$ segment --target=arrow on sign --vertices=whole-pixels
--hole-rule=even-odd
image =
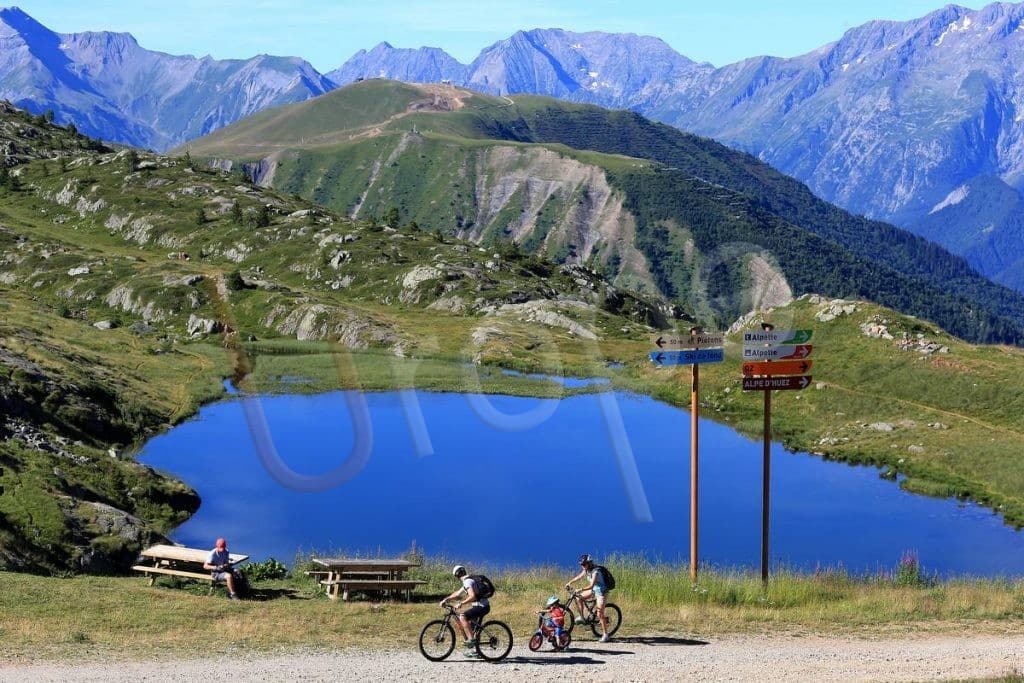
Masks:
[[[812,382],[812,376],[786,376],[784,377],[746,377],[743,379],[742,388],[747,391],[754,390],[761,390],[765,391],[776,390],[801,390],[805,388]]]
[[[725,340],[724,335],[715,333],[703,333],[687,336],[678,335],[666,336],[658,335],[651,340],[660,350],[666,347],[673,348],[700,348],[715,347],[723,345]]]
[[[743,336],[743,340],[745,344],[766,344],[771,345],[794,344],[804,344],[810,340],[813,334],[813,330],[806,329],[804,330],[785,330],[755,331],[745,332]]]
[[[724,360],[724,349],[685,350],[661,351],[654,351],[650,353],[650,360],[660,366],[679,365],[686,365],[721,362]]]
[[[748,362],[743,364],[743,374],[747,376],[760,375],[798,375],[806,373],[813,366],[813,361],[807,360],[797,360],[793,361],[765,362]]]
[[[745,346],[743,350],[743,360],[778,360],[801,359],[807,358],[812,354],[813,345],[788,345],[786,346]]]

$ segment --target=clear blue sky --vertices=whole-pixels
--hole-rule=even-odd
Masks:
[[[555,27],[578,31],[632,32],[658,36],[689,58],[721,65],[756,55],[794,56],[838,39],[844,31],[874,18],[904,20],[922,16],[942,6],[941,0],[860,0],[840,3],[830,0],[462,0],[9,0],[55,31],[111,30],[131,32],[145,48],[177,54],[211,55],[218,58],[242,58],[261,53],[303,56],[322,72],[336,68],[357,50],[386,40],[397,47],[437,46],[466,63],[483,48],[521,28]],[[969,1],[958,4],[978,9],[987,2]]]

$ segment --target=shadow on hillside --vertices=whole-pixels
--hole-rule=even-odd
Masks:
[[[582,647],[577,646],[576,641],[572,642],[569,647],[569,650],[575,653],[584,653],[600,655],[620,656],[623,655],[634,655],[634,651],[620,650],[612,650],[596,648]]]
[[[664,645],[689,646],[701,646],[711,644],[707,641],[665,636],[630,636],[628,637],[615,637],[613,642],[649,645],[655,646]]]
[[[276,589],[268,588],[251,588],[245,600],[257,602],[262,602],[279,599],[300,600],[311,600],[310,596],[304,595],[295,589],[289,588]]]
[[[606,663],[604,661],[585,656],[567,655],[552,652],[550,656],[511,656],[504,660],[505,663],[547,665],[576,665],[589,664],[594,665]],[[461,660],[467,663],[478,662],[481,660],[468,660]]]

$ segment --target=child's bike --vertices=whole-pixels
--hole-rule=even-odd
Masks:
[[[560,651],[565,649],[571,643],[571,636],[569,632],[563,628],[561,635],[556,637],[554,628],[546,627],[544,623],[545,619],[545,612],[538,612],[538,629],[531,638],[528,644],[529,649],[535,652],[541,649],[545,640],[551,643],[555,651]]]
[[[443,661],[454,651],[456,643],[456,634],[451,622],[458,614],[454,608],[445,604],[446,613],[444,618],[430,621],[421,632],[419,640],[419,648],[424,657],[431,661]],[[508,655],[512,647],[512,632],[506,624],[500,621],[492,620],[481,624],[479,620],[472,621],[473,633],[476,644],[475,651],[484,659],[490,661],[499,661]]]
[[[603,632],[596,608],[596,598],[583,599],[584,611],[578,619],[572,609],[573,605],[578,609],[576,598],[579,592],[570,589],[568,599],[563,603],[565,607],[565,618],[563,630],[570,634],[577,622],[590,625],[591,629],[595,636],[601,636]],[[608,636],[614,635],[621,625],[622,619],[621,609],[613,603],[609,602],[605,606],[605,615],[608,620]]]

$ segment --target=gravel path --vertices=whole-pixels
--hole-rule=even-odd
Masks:
[[[457,651],[446,663],[432,664],[413,651],[342,651],[293,654],[284,656],[204,659],[172,662],[98,663],[78,666],[42,665],[12,667],[0,664],[0,681],[189,681],[212,680],[252,681],[397,681],[511,681],[536,680],[590,681],[712,680],[717,681],[781,680],[806,681],[916,681],[997,677],[1024,670],[1024,634],[1017,636],[940,637],[876,640],[805,638],[730,637],[708,643],[671,638],[625,638],[606,644],[587,641],[576,643],[564,654],[546,649],[534,654],[519,643],[505,663],[491,664],[470,660]]]

